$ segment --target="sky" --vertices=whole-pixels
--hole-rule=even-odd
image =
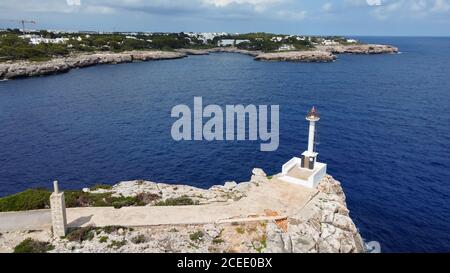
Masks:
[[[29,19],[37,22],[27,27],[34,29],[114,31],[187,32],[228,32],[232,33],[261,32],[314,35],[356,35],[405,36],[450,36],[450,0],[289,0],[22,0],[18,1],[0,0],[0,28],[20,28],[19,23],[11,20]]]

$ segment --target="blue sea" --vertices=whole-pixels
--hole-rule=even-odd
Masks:
[[[258,62],[245,55],[223,53],[206,56],[191,56],[185,59],[98,66],[71,71],[64,74],[0,82],[0,197],[34,187],[51,187],[53,179],[58,179],[63,189],[84,187],[100,183],[111,184],[124,180],[143,179],[160,182],[188,184],[205,188],[231,180],[244,181],[250,179],[252,167],[260,167],[270,174],[280,172],[282,164],[306,150],[308,125],[304,114],[314,104],[322,115],[319,125],[320,143],[317,147],[319,160],[328,164],[328,172],[342,183],[352,217],[366,241],[380,241],[383,252],[449,252],[450,246],[450,38],[433,38],[357,37],[366,42],[391,44],[400,47],[401,55],[340,55],[337,62],[315,64]],[[170,116],[172,107],[179,104],[193,105],[193,96],[202,96],[204,104],[256,104],[280,105],[280,146],[276,152],[260,152],[260,141],[209,142],[205,141],[173,141],[170,128],[175,119]]]

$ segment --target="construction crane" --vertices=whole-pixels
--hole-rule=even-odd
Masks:
[[[23,20],[25,19],[17,20],[13,20],[10,19],[6,20],[2,20],[5,21],[14,22],[18,23],[17,22],[21,24],[22,28],[22,33],[25,34],[25,24],[36,24],[36,21],[32,20]]]

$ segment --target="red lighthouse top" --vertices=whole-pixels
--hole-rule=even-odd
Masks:
[[[312,121],[316,121],[320,120],[320,115],[315,106],[313,106],[309,111],[306,117],[307,120]]]

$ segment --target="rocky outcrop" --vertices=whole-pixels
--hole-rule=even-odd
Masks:
[[[134,197],[142,194],[151,195],[156,198],[147,205],[151,206],[158,202],[184,197],[192,199],[194,203],[201,205],[216,203],[230,202],[237,201],[246,196],[253,189],[260,184],[268,181],[266,174],[262,169],[256,168],[253,171],[251,179],[247,182],[237,183],[233,181],[225,182],[224,185],[215,185],[208,189],[204,189],[185,185],[177,185],[162,183],[158,183],[142,180],[128,181],[117,183],[110,189],[102,189],[90,190],[88,187],[83,189],[84,192],[97,193],[112,193],[112,196]]]
[[[216,48],[202,49],[178,49],[174,51],[182,53],[189,55],[208,55],[211,53],[233,53],[242,54],[254,57],[258,56],[258,55],[264,53],[261,51],[252,51],[248,50],[240,49],[236,47],[214,47]]]
[[[216,47],[218,48],[214,48],[207,50],[211,53],[235,53],[242,54],[254,57],[259,56],[257,55],[264,53],[261,51],[255,51],[245,50],[234,47]]]
[[[293,51],[273,53],[266,53],[260,54],[255,57],[255,60],[264,61],[279,61],[302,62],[331,62],[335,60],[336,56],[329,52],[325,51],[318,51]]]
[[[359,253],[365,251],[363,241],[355,225],[350,217],[345,201],[345,195],[339,182],[335,180],[329,175],[320,182],[317,193],[305,207],[301,208],[287,219],[287,230],[283,231],[279,224],[275,222],[269,223],[267,227],[267,247],[266,252],[324,253]]]
[[[267,209],[264,217],[253,220],[257,216],[247,215],[246,220],[242,220],[244,215],[224,221],[213,222],[206,224],[190,224],[120,227],[85,227],[79,232],[84,235],[73,238],[72,234],[65,238],[52,238],[50,230],[16,231],[4,232],[0,238],[0,251],[11,251],[13,247],[26,238],[31,238],[51,243],[54,247],[53,252],[216,252],[291,253],[356,253],[365,251],[363,240],[351,218],[345,200],[345,195],[339,182],[327,175],[320,183],[316,191],[300,187],[295,190],[311,191],[309,199],[301,206],[287,208],[286,214],[280,215],[274,210]],[[158,202],[181,197],[194,199],[199,205],[206,204],[217,206],[221,203],[236,204],[250,197],[260,189],[275,183],[286,183],[278,180],[276,175],[269,178],[262,169],[254,169],[250,181],[241,183],[227,182],[223,185],[216,185],[208,189],[201,189],[185,185],[174,185],[144,181],[131,181],[118,183],[110,189],[98,189],[94,191],[82,189],[86,192],[102,193],[109,192],[116,196],[128,197],[143,194],[155,196]],[[149,202],[148,207],[156,204]]]
[[[398,53],[398,48],[390,45],[370,44],[358,44],[356,45],[346,45],[324,46],[318,46],[316,47],[318,50],[330,52],[334,54],[387,54]]]
[[[389,45],[367,44],[359,44],[357,45],[347,45],[325,46],[316,46],[315,50],[311,51],[293,51],[273,53],[266,53],[258,54],[255,58],[256,60],[269,61],[281,61],[304,62],[331,62],[337,59],[336,54],[387,54],[398,53],[398,48]]]
[[[64,58],[57,58],[49,61],[41,62],[14,62],[0,63],[0,78],[1,80],[44,75],[62,73],[74,68],[79,68],[101,64],[113,64],[140,61],[159,60],[183,58],[187,55],[185,54],[177,52],[155,51],[131,51],[127,52],[117,53],[104,52],[106,53],[81,54]]]
[[[209,50],[197,49],[177,49],[174,51],[188,55],[209,55]]]

